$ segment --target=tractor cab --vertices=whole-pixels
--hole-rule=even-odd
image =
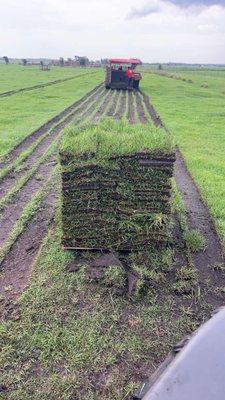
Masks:
[[[139,83],[142,78],[141,74],[134,71],[137,66],[141,64],[141,61],[137,59],[110,59],[106,67],[106,74],[105,85],[106,89],[114,89],[135,90],[139,90]]]

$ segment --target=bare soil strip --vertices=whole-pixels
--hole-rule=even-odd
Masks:
[[[34,141],[44,134],[69,114],[74,111],[77,107],[83,105],[84,102],[90,100],[90,95],[93,99],[96,92],[101,91],[104,85],[100,84],[78,101],[77,101],[70,106],[65,109],[60,113],[48,121],[39,128],[33,132],[22,141],[6,156],[4,161],[0,163],[0,168],[4,168],[10,164],[21,152],[25,150],[34,143]]]
[[[88,72],[88,73],[76,75],[72,77],[68,77],[63,79],[60,79],[48,82],[41,84],[36,85],[28,87],[17,89],[5,92],[0,93],[0,97],[5,97],[13,95],[21,92],[30,91],[38,89],[57,84],[71,80],[78,78],[83,76],[96,74],[96,72]]]
[[[128,93],[128,119],[130,123],[130,124],[134,124],[135,122],[135,116],[134,99],[133,94],[130,90]]]
[[[15,223],[19,218],[26,204],[31,200],[35,193],[43,187],[45,181],[49,179],[53,168],[56,162],[56,154],[54,154],[43,164],[42,164],[38,170],[21,190],[17,193],[12,202],[11,201],[3,212],[0,217],[0,227],[1,225],[0,234],[0,249],[6,241]]]
[[[0,278],[0,294],[4,297],[5,301],[0,303],[0,314],[3,314],[10,311],[11,302],[19,296],[25,289],[29,281],[30,275],[35,258],[42,243],[43,239],[46,235],[51,221],[54,215],[56,200],[56,193],[54,187],[47,195],[41,208],[28,225],[27,228],[14,244],[10,252],[6,257],[2,265],[3,272]]]

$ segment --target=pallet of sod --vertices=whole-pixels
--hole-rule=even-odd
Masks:
[[[62,223],[63,233],[62,244],[65,249],[114,250],[144,250],[148,246],[161,246],[167,244],[170,237],[169,233],[171,209],[170,205],[171,197],[171,179],[173,172],[173,166],[175,159],[171,137],[161,129],[144,125],[137,125],[131,126],[124,122],[116,122],[112,120],[106,120],[97,125],[84,126],[80,128],[69,127],[64,132],[61,144],[60,153],[62,176]]]

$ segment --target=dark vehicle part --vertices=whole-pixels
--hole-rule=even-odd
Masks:
[[[133,400],[225,400],[225,308],[223,307],[220,311],[213,316],[208,322],[201,327],[190,337],[186,338],[175,346],[165,361],[154,374],[134,395]]]
[[[105,85],[106,89],[118,89],[139,90],[139,83],[142,78],[141,74],[133,71],[137,66],[141,64],[141,61],[137,59],[110,59],[106,67],[106,72]],[[132,79],[128,79],[125,73],[125,69],[129,67],[133,72]]]

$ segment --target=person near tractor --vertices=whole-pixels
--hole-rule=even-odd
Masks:
[[[125,70],[125,75],[128,81],[128,86],[132,86],[133,72],[131,68],[132,67],[128,67],[126,71]]]

